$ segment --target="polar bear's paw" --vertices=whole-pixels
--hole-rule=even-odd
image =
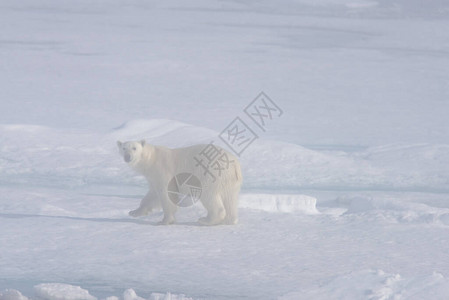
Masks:
[[[175,223],[175,219],[173,217],[171,218],[165,218],[164,216],[163,220],[157,223],[159,225],[170,225]]]
[[[144,216],[148,215],[149,211],[140,209],[135,209],[137,210],[133,210],[129,212],[129,215],[133,217],[137,217]]]
[[[203,217],[197,220],[199,224],[209,226],[222,224],[223,220],[221,219],[211,219],[207,217]]]
[[[234,225],[238,224],[238,219],[236,218],[226,218],[223,223],[227,225]]]

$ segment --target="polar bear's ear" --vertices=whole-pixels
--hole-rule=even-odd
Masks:
[[[117,145],[120,149],[122,145],[122,142],[121,141],[117,141]]]
[[[145,146],[146,142],[145,140],[141,140],[141,142],[140,142],[143,148]]]

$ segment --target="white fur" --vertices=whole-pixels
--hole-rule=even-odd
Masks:
[[[211,169],[216,178],[215,182],[210,175],[205,173],[204,168],[198,164],[194,157],[201,158],[200,153],[207,145],[196,145],[184,148],[170,149],[166,147],[150,145],[142,141],[131,141],[129,142],[117,142],[120,153],[131,168],[145,176],[150,186],[150,190],[141,201],[140,206],[135,210],[131,211],[130,215],[135,217],[147,215],[151,211],[162,207],[164,214],[161,224],[171,224],[175,222],[174,215],[178,207],[170,199],[167,192],[168,182],[176,175],[182,173],[192,173],[199,179],[202,185],[202,192],[200,200],[209,214],[204,218],[200,218],[199,222],[206,225],[227,224],[236,224],[238,220],[238,196],[242,181],[242,176],[239,162],[235,156],[221,148],[215,146],[226,153],[230,161],[229,168],[221,171],[220,176]]]

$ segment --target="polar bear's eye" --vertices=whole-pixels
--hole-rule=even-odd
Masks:
[[[135,151],[136,149],[136,147],[134,147],[131,149]]]

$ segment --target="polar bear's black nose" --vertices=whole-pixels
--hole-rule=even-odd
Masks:
[[[125,154],[124,157],[125,162],[130,162],[131,161],[131,157],[130,154]]]

